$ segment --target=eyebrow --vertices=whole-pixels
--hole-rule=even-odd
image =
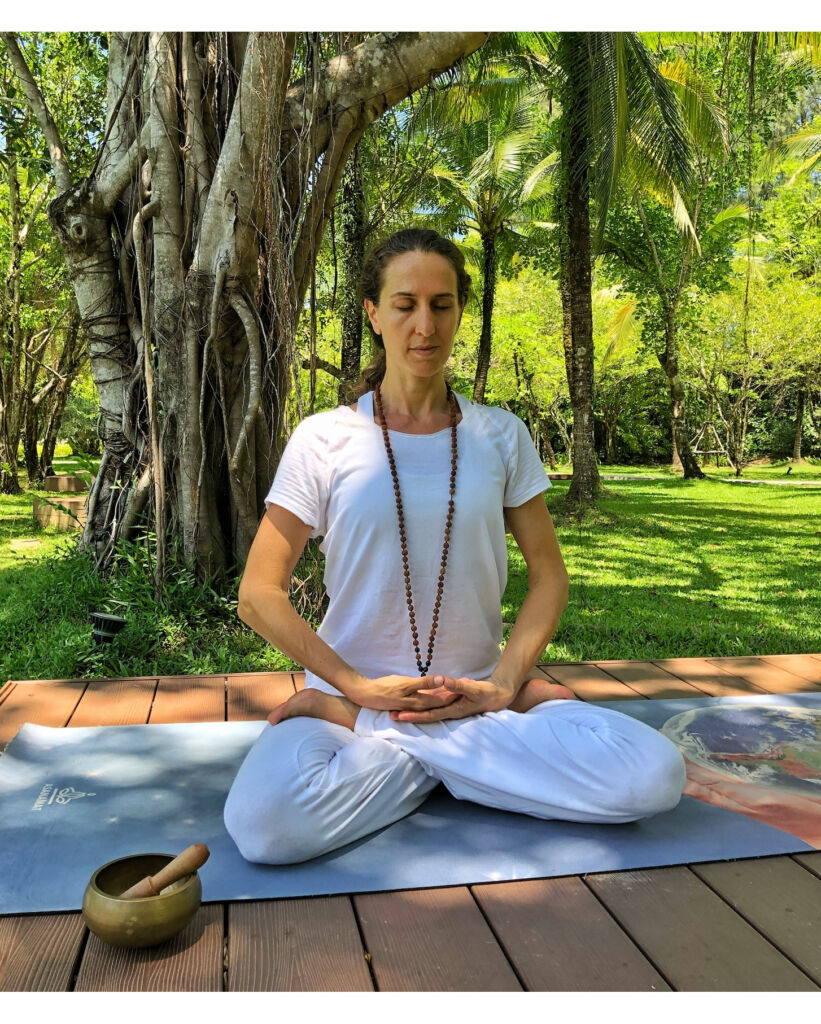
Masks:
[[[411,292],[397,291],[399,292],[392,293],[390,298],[399,296],[416,298],[417,297],[416,293]],[[451,292],[446,292],[442,293],[438,293],[432,297],[434,298],[454,298],[455,294]]]

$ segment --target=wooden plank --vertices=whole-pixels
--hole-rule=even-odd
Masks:
[[[8,697],[15,687],[15,683],[9,680],[7,682],[0,684],[0,704],[2,704],[5,700]]]
[[[813,682],[763,658],[755,657],[740,657],[736,658],[711,658],[706,660],[717,667],[741,677],[768,693],[786,693],[817,692],[821,691],[821,663],[817,675],[818,682]]]
[[[227,685],[227,717],[229,721],[246,720],[265,720],[271,711],[295,692],[292,676],[290,672],[270,672],[266,673],[232,674],[226,677]]]
[[[295,690],[299,691],[305,688],[306,674],[303,670],[302,672],[296,672],[292,673]]]
[[[212,722],[225,720],[225,709],[226,677],[222,675],[206,676],[160,677],[150,713],[149,724],[185,722]]]
[[[70,719],[82,697],[88,681],[42,682],[16,682],[13,689],[0,708],[0,749],[5,747],[25,722],[51,727],[63,727]]]
[[[707,695],[717,697],[728,696],[761,695],[764,691],[741,677],[720,669],[705,659],[695,658],[653,659],[653,663],[686,682]]]
[[[471,886],[472,891],[527,990],[532,991],[668,991],[669,986],[578,877],[566,877]]]
[[[821,666],[818,655],[786,654],[784,655],[761,655],[760,660],[798,676],[814,684],[821,684]]]
[[[818,990],[814,984],[685,866],[586,876],[586,882],[619,923],[674,988],[679,991],[794,991]]]
[[[353,897],[378,989],[382,991],[521,991],[521,986],[467,888],[447,888],[357,895]]]
[[[90,680],[81,700],[68,723],[68,727],[107,726],[141,724],[147,723],[157,683],[157,677]]]
[[[74,967],[85,930],[83,919],[79,913],[67,913],[0,917],[0,992],[23,991],[67,991],[70,987]]]
[[[327,897],[232,903],[229,907],[228,991],[374,991],[350,899],[346,896]]]
[[[75,991],[223,991],[223,904],[208,904],[200,907],[194,918],[181,933],[159,946],[145,949],[128,949],[109,945],[90,933],[78,975]]]
[[[815,853],[804,853],[792,855],[792,859],[806,869],[811,872],[819,878],[821,878],[821,852]]]
[[[690,869],[705,882],[784,954],[821,987],[821,880],[787,857],[769,857],[751,860],[697,864]]]
[[[702,698],[703,693],[691,685],[673,676],[650,661],[620,661],[595,662],[596,666],[623,683],[644,697],[650,699]]]
[[[640,695],[593,664],[545,663],[535,666],[551,680],[566,686],[583,700],[598,701],[629,699],[639,699]]]

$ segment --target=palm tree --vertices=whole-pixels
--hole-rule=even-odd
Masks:
[[[541,158],[545,119],[549,116],[542,101],[524,89],[522,79],[486,74],[482,81],[467,81],[439,96],[430,106],[430,122],[453,124],[453,130],[437,140],[440,157],[420,183],[419,200],[430,222],[446,233],[462,236],[462,244],[469,254],[478,248],[482,285],[482,318],[472,401],[483,403],[492,351],[492,318],[500,255],[514,252],[523,239],[553,226],[543,219],[549,211],[548,175],[555,160]],[[425,138],[426,127],[422,125],[420,141]]]
[[[547,39],[547,52],[553,64],[562,111],[560,144],[561,168],[557,200],[560,228],[560,279],[565,325],[564,340],[574,420],[574,465],[568,502],[581,505],[594,501],[600,487],[595,455],[593,425],[593,355],[591,275],[592,254],[601,247],[609,207],[619,181],[629,165],[633,176],[651,175],[654,181],[680,197],[679,185],[686,185],[691,177],[692,147],[679,102],[635,33],[561,33],[557,40]],[[598,217],[594,238],[590,227],[590,199],[595,201]],[[682,220],[687,221],[683,204],[676,204]]]
[[[485,81],[493,68],[507,68],[493,97],[497,102],[505,84],[526,83],[536,97],[543,95],[550,105],[558,98],[559,149],[537,165],[540,201],[548,196],[548,172],[558,170],[553,209],[559,228],[559,273],[563,307],[565,360],[573,412],[573,478],[567,500],[578,505],[593,502],[600,486],[594,448],[593,409],[592,258],[602,244],[609,207],[619,182],[626,172],[651,181],[657,194],[670,203],[683,230],[689,229],[689,217],[681,197],[692,177],[692,146],[682,104],[635,33],[511,33],[498,36],[467,61],[476,80]],[[590,218],[591,201],[596,205],[597,219],[594,236]]]

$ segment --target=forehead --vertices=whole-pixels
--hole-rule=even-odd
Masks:
[[[383,278],[383,291],[390,295],[397,291],[418,294],[457,294],[457,277],[456,270],[447,258],[437,253],[426,253],[413,251],[396,256],[385,266]]]

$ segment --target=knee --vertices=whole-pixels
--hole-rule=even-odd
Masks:
[[[325,851],[321,849],[321,837],[297,807],[286,806],[286,801],[269,799],[263,804],[252,799],[234,788],[229,792],[224,809],[224,823],[227,831],[244,859],[253,863],[284,865],[307,861]]]
[[[636,772],[629,784],[626,800],[632,814],[637,818],[647,817],[673,809],[679,804],[686,780],[686,771],[683,757],[676,746],[664,737],[658,736],[665,742],[650,752],[640,771]]]

